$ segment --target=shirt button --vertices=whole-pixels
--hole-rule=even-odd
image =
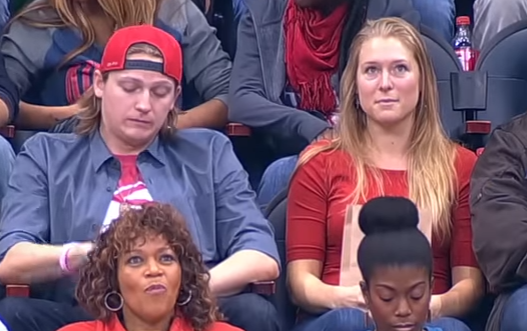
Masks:
[[[92,223],[91,230],[93,233],[97,233],[99,230],[99,225],[95,223],[93,225]]]
[[[111,187],[109,186],[107,186],[106,189],[108,192],[111,192]]]

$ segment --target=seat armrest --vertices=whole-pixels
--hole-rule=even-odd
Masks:
[[[238,123],[230,123],[226,125],[225,131],[228,136],[244,136],[246,137],[251,136],[251,129],[248,127],[242,124]]]
[[[252,283],[250,287],[251,292],[264,295],[273,295],[276,289],[276,285],[274,281],[265,281],[261,282]],[[6,296],[11,297],[29,297],[29,291],[30,289],[28,285],[15,284],[6,285]]]
[[[261,281],[263,282],[258,282],[251,284],[250,289],[252,293],[260,294],[269,296],[274,294],[276,290],[276,285],[275,281]]]
[[[15,126],[11,125],[8,125],[4,127],[0,127],[0,135],[5,137],[6,138],[13,138],[15,134]]]
[[[9,297],[29,297],[30,287],[27,285],[16,285],[12,284],[10,285],[6,285],[6,296]]]

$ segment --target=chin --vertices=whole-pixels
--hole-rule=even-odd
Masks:
[[[137,130],[133,129],[135,130],[127,130],[125,134],[126,134],[126,138],[131,144],[138,145],[148,142],[152,141],[153,139],[157,134],[154,132],[145,132],[145,130]]]

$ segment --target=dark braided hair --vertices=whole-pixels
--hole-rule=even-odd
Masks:
[[[359,225],[365,236],[358,247],[358,264],[365,282],[370,280],[376,268],[390,266],[413,266],[426,268],[432,278],[433,255],[431,247],[427,238],[417,227],[419,220],[418,211],[414,203],[403,197],[380,197],[371,200],[364,205],[359,214]]]

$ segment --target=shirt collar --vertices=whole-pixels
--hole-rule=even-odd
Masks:
[[[113,156],[109,150],[101,135],[99,129],[90,134],[89,138],[90,154],[91,159],[95,166],[97,172],[105,163],[107,161],[113,158]],[[141,152],[140,155],[148,155],[164,166],[165,164],[165,160],[162,149],[164,142],[157,136],[151,144],[147,147],[145,151]]]

